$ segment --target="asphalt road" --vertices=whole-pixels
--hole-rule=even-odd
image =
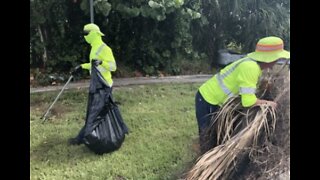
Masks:
[[[156,77],[145,77],[123,78],[114,78],[113,80],[114,82],[113,87],[127,86],[134,85],[150,84],[165,83],[191,83],[204,82],[213,76],[209,74],[202,74],[200,75],[188,75],[178,76]],[[62,89],[64,85],[60,85],[58,86],[51,86],[32,88],[30,86],[30,93],[46,92],[51,91],[55,91],[60,90]],[[84,82],[72,82],[64,89],[75,89],[88,88],[89,86],[89,80],[88,80]]]

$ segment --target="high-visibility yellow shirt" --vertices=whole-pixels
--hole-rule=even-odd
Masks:
[[[80,64],[83,69],[87,69],[91,71],[91,61],[94,59],[102,61],[102,64],[97,67],[97,68],[103,77],[107,82],[107,84],[111,87],[113,83],[111,72],[112,71],[116,71],[116,64],[115,59],[113,55],[113,53],[110,47],[105,44],[102,40],[101,37],[97,37],[92,41],[91,45],[92,47],[90,53],[89,59],[89,63]]]
[[[248,58],[249,57],[245,57],[232,63],[224,68],[220,71],[221,82],[219,83],[218,78],[218,74],[215,75],[204,83],[204,84],[200,86],[199,91],[203,97],[208,103],[221,106],[227,101],[229,97],[223,87],[221,87],[221,83],[224,85],[225,89],[228,89],[231,93],[228,95],[234,95],[241,94],[241,102],[244,107],[249,107],[256,103],[257,98],[255,94],[255,91],[257,87],[257,84],[262,73],[260,66],[255,61]]]

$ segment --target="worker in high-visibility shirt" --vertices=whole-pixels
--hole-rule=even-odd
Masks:
[[[113,55],[112,49],[102,41],[102,37],[100,37],[105,35],[101,32],[99,27],[95,24],[91,23],[84,26],[84,35],[85,41],[91,45],[91,49],[89,57],[89,63],[85,63],[80,65],[75,68],[74,73],[75,74],[79,73],[82,69],[86,69],[90,71],[92,62],[96,65],[99,71],[106,82],[108,86],[112,87],[113,82],[111,74],[112,71],[116,71],[116,64],[115,59]]]
[[[218,73],[201,85],[195,97],[196,115],[198,125],[200,145],[200,149],[203,154],[209,147],[205,147],[204,136],[205,129],[209,126],[210,119],[212,118],[212,113],[216,112],[230,97],[240,94],[241,98],[242,107],[249,107],[261,104],[267,104],[276,109],[277,104],[275,102],[256,98],[255,92],[260,77],[262,73],[262,70],[273,67],[277,60],[290,58],[290,52],[284,50],[283,39],[272,36],[260,39],[256,45],[255,52],[250,53],[245,57],[238,60],[230,64],[224,68]]]
[[[84,69],[88,69],[91,74],[91,65],[95,65],[97,68],[103,79],[109,90],[111,96],[113,82],[111,72],[116,70],[116,64],[114,56],[111,48],[103,42],[102,37],[104,35],[100,30],[100,28],[95,24],[91,23],[85,25],[83,30],[84,34],[84,38],[87,43],[91,45],[91,49],[89,57],[89,63],[85,63],[77,66],[75,68],[72,72],[73,76],[79,73]],[[73,145],[76,144],[78,145],[83,143],[83,141],[85,126],[84,126],[79,133],[77,137],[69,139],[69,143]],[[88,122],[85,124],[89,124]]]

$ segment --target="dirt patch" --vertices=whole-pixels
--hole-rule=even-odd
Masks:
[[[51,109],[48,115],[48,117],[55,117],[60,118],[64,116],[66,114],[72,111],[71,107],[69,106],[58,103],[56,103]],[[47,104],[47,102],[45,105],[40,103],[34,103],[30,108],[31,111],[36,113],[36,115],[43,116],[41,115],[45,114],[51,104]]]

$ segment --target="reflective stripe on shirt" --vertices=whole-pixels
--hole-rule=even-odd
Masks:
[[[256,90],[256,88],[242,87],[240,87],[239,94],[254,94]]]
[[[108,62],[109,66],[109,71],[113,71],[116,70],[116,63],[114,62]]]
[[[97,59],[102,50],[106,45],[107,44],[102,44],[98,49],[96,53],[95,52],[96,57]],[[98,65],[97,68],[100,73],[106,72],[107,70],[107,69],[100,65]],[[112,85],[113,84],[109,84],[98,72],[98,75],[103,81],[107,86],[111,87]]]
[[[100,72],[102,73],[107,71],[105,67],[104,69],[104,67],[99,65],[97,68],[99,71]]]
[[[218,73],[216,77],[217,77],[218,82],[224,93],[228,95],[228,97],[232,97],[234,95],[225,85],[222,80],[224,79],[220,76],[220,73]]]
[[[104,46],[107,46],[104,44],[102,44],[98,49],[96,53],[96,57],[98,57]],[[107,71],[107,69],[100,65],[98,65],[97,68],[99,71],[100,72],[102,73]]]
[[[235,96],[234,95],[227,87],[223,82],[224,79],[233,72],[240,63],[251,60],[254,61],[254,60],[250,58],[246,58],[242,60],[238,63],[233,66],[229,69],[223,74],[221,76],[220,72],[218,73],[217,73],[216,77],[218,81],[218,83],[221,88],[225,94],[229,97]]]
[[[106,44],[102,44],[98,49],[96,53],[95,54],[97,58],[105,45],[106,47]]]

